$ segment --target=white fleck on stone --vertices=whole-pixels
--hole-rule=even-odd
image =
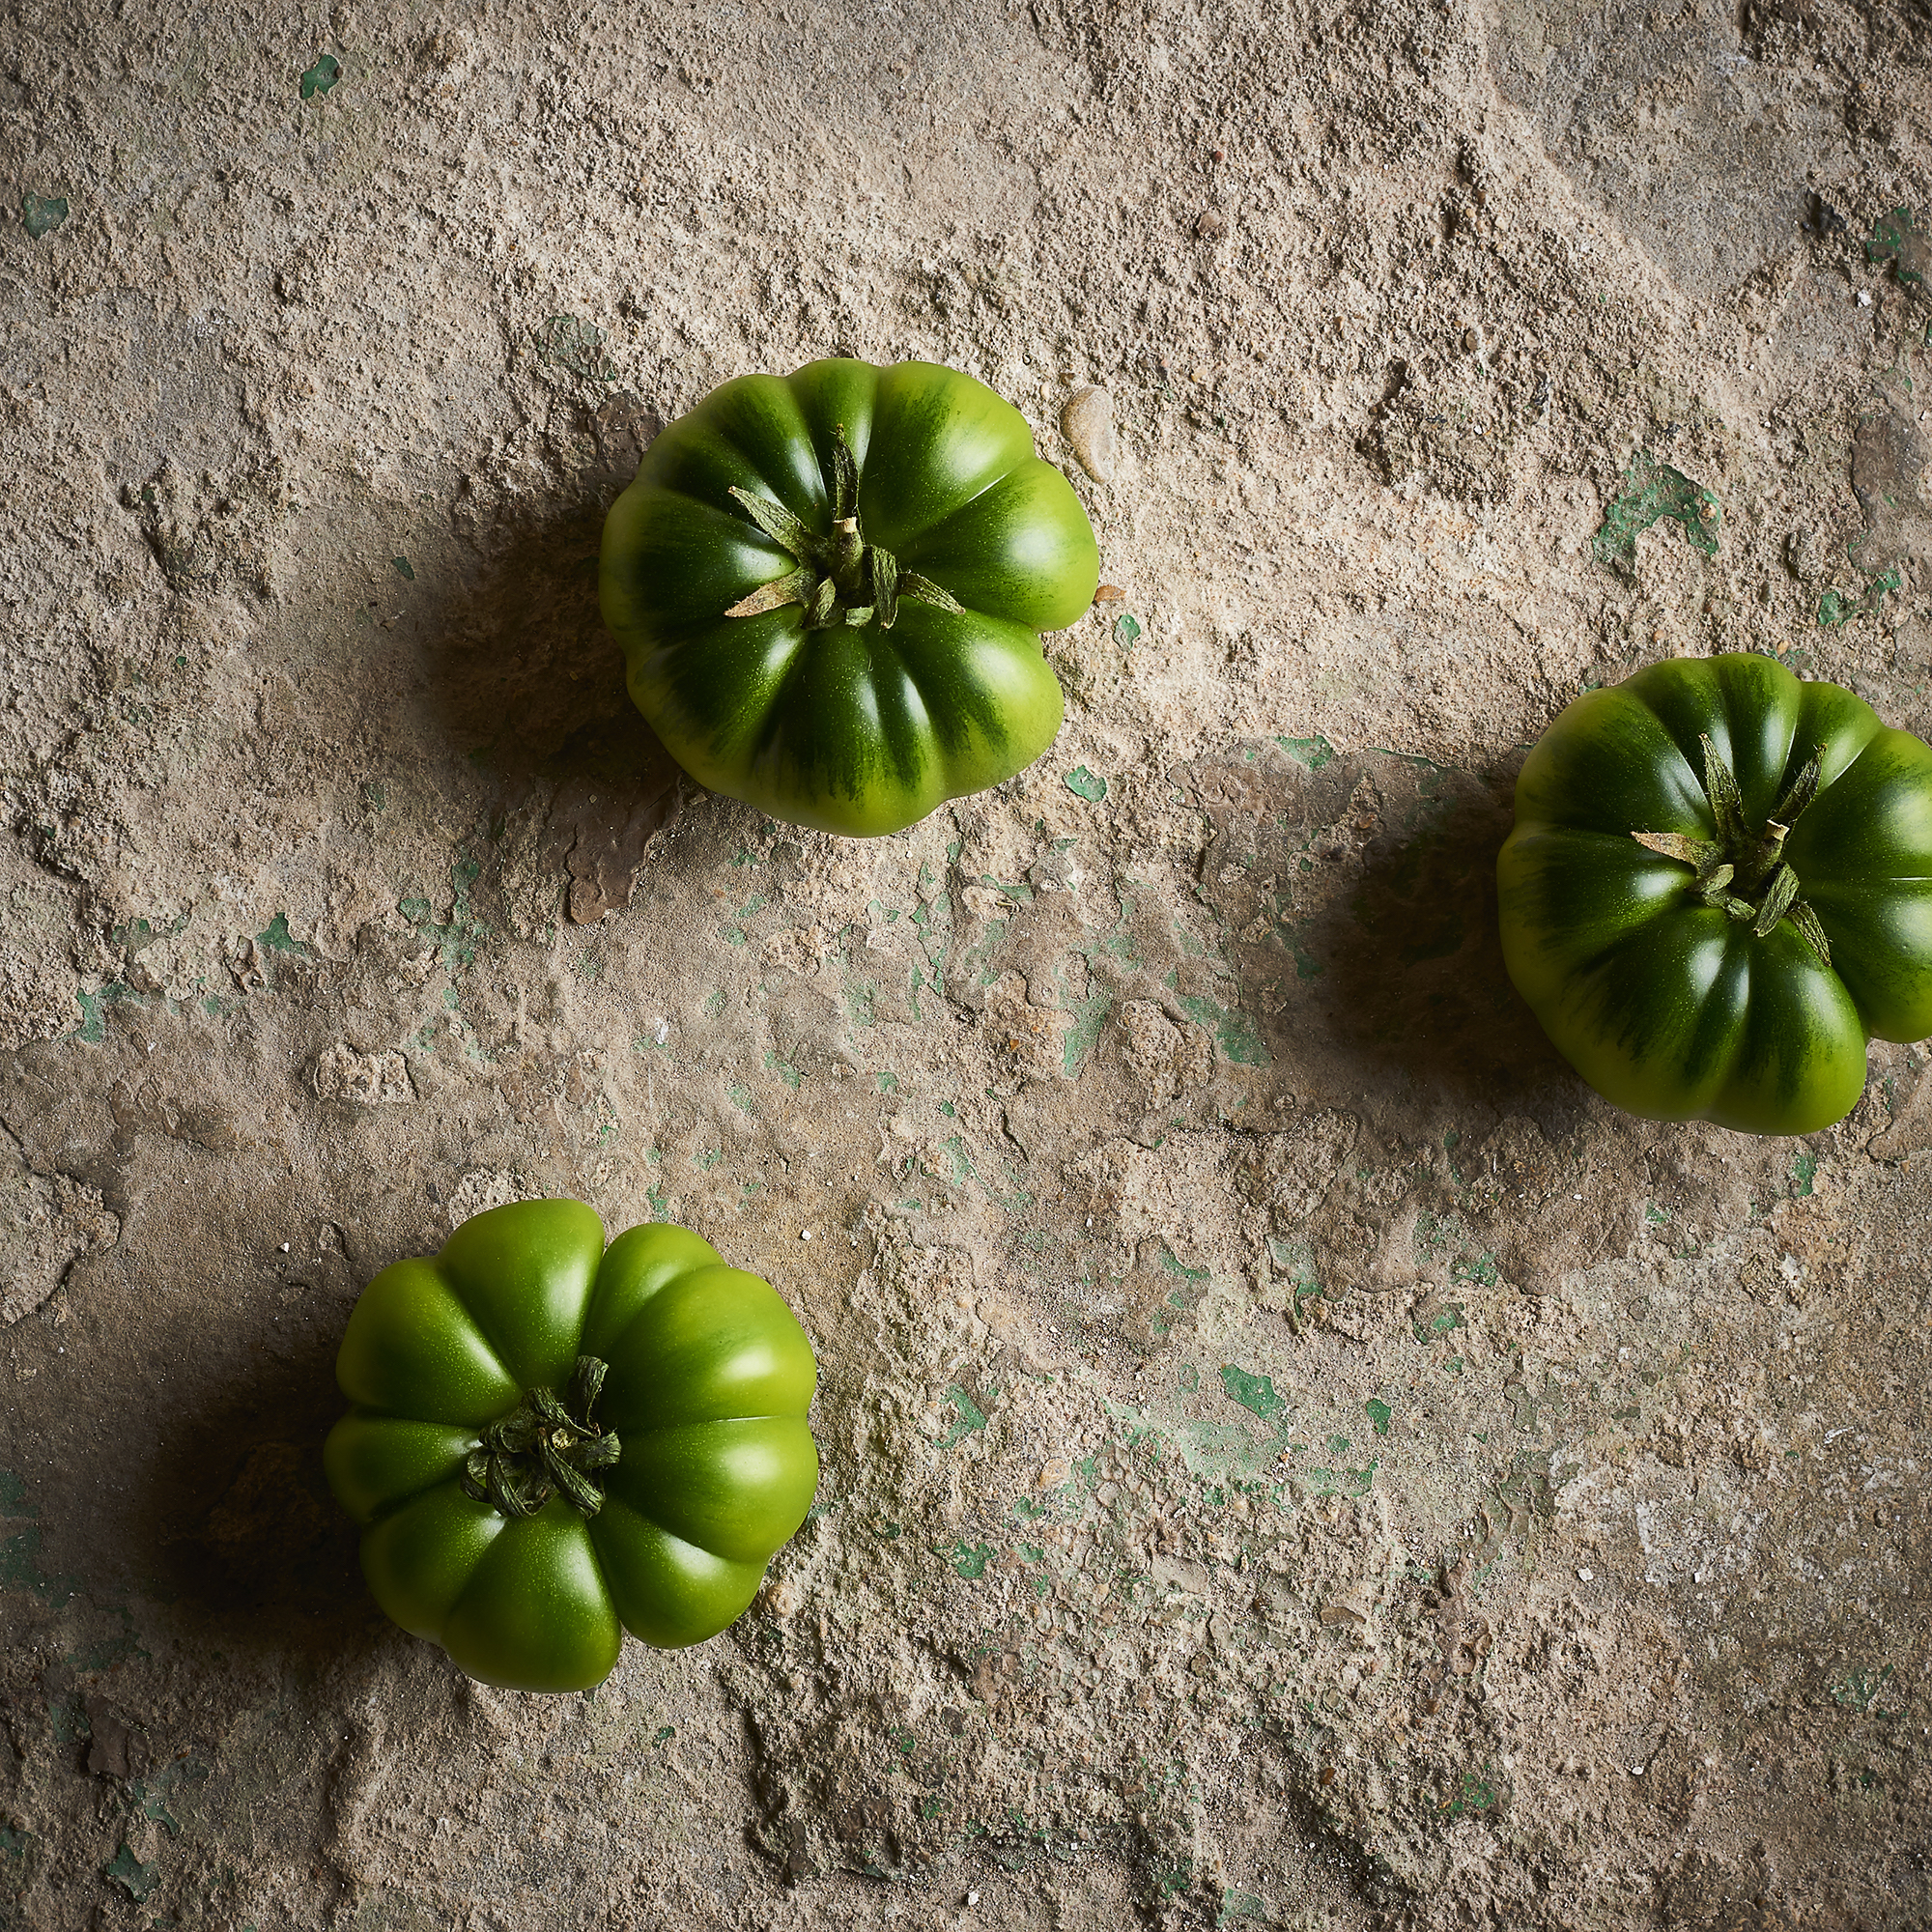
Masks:
[[[1087,385],[1075,390],[1063,408],[1062,428],[1076,459],[1093,478],[1108,483],[1114,477],[1118,454],[1118,441],[1114,422],[1114,402],[1109,392],[1096,386]]]
[[[1593,1581],[1594,1572],[1587,1568],[1580,1568],[1576,1572],[1578,1579],[1585,1582]]]
[[[377,1054],[360,1055],[346,1042],[339,1042],[319,1056],[312,1075],[317,1094],[325,1099],[344,1099],[367,1105],[409,1102],[416,1098],[407,1061],[399,1049]]]

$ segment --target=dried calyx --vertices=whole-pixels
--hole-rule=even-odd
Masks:
[[[490,1503],[504,1517],[515,1520],[536,1515],[557,1493],[587,1518],[598,1514],[604,1494],[588,1473],[615,1465],[620,1456],[619,1436],[595,1425],[593,1411],[607,1373],[607,1365],[596,1357],[580,1357],[564,1396],[545,1387],[529,1390],[517,1410],[482,1431],[481,1445],[468,1457],[461,1487],[474,1500]]]
[[[728,492],[759,528],[792,555],[799,568],[758,588],[724,611],[726,617],[752,616],[792,604],[803,605],[810,629],[876,624],[889,630],[895,623],[901,601],[917,601],[957,613],[963,608],[940,585],[915,572],[902,571],[892,553],[865,541],[857,509],[859,477],[842,423],[835,428],[833,526],[830,536],[818,536],[777,500],[734,486]]]
[[[1693,867],[1695,893],[1702,902],[1751,927],[1756,937],[1767,937],[1781,920],[1788,919],[1827,967],[1831,959],[1829,941],[1813,909],[1799,895],[1799,877],[1781,856],[1785,838],[1818,790],[1824,747],[1820,745],[1782,795],[1760,832],[1749,831],[1737,780],[1708,735],[1700,736],[1704,764],[1703,784],[1717,828],[1717,838],[1704,840],[1674,833],[1634,832],[1633,838],[1649,849]]]

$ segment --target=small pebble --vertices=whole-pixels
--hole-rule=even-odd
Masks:
[[[1202,212],[1196,220],[1194,231],[1198,238],[1208,240],[1218,238],[1226,232],[1227,224],[1224,216],[1216,210],[1208,209]]]
[[[1578,1579],[1585,1582],[1593,1580],[1594,1572],[1587,1568],[1578,1568],[1577,1573]]]
[[[1110,393],[1094,385],[1086,385],[1074,391],[1065,406],[1062,418],[1063,431],[1078,462],[1094,479],[1109,483],[1114,476],[1119,445],[1114,425],[1114,404]]]
[[[1095,588],[1094,601],[1098,603],[1116,603],[1124,600],[1124,592],[1122,586],[1110,583],[1101,583]],[[1088,1225],[1091,1227],[1091,1216]]]

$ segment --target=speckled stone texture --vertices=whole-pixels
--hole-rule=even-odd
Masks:
[[[206,6],[13,4],[0,34],[0,1925],[367,1932],[820,1928],[1917,1928],[1931,1923],[1926,1591],[1932,1089],[1922,1049],[1877,1048],[1861,1108],[1803,1144],[1636,1122],[1597,1102],[1547,1045],[1501,972],[1491,879],[1521,752],[1571,696],[1668,653],[1763,649],[1932,733],[1924,555],[1932,24],[1906,0],[1085,3]],[[628,1649],[596,1693],[546,1701],[476,1689],[374,1611],[319,1468],[337,1338],[362,1282],[489,1204],[551,1192],[692,1226],[787,1294],[822,1359],[820,1504],[738,1628],[689,1654]],[[1112,595],[1047,647],[1069,696],[1060,741],[1013,782],[875,844],[800,834],[683,782],[629,706],[594,597],[600,518],[656,429],[728,376],[837,353],[953,362],[1014,399],[1090,505]],[[1090,384],[1113,399],[1110,479],[1072,462],[1063,412]]]

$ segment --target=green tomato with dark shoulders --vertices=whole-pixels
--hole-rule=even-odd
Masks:
[[[751,374],[726,383],[657,437],[606,521],[600,579],[603,614],[626,655],[630,695],[674,758],[699,782],[786,821],[850,837],[886,835],[918,821],[947,800],[990,788],[1032,763],[1055,738],[1064,699],[1038,634],[1071,625],[1093,604],[1099,563],[1092,525],[1065,475],[1037,456],[1026,419],[989,387],[961,372],[916,360],[884,367],[840,357],[813,362],[785,378]]]
[[[1633,1114],[1659,1120],[1701,1120],[1761,1135],[1806,1135],[1844,1117],[1863,1092],[1868,1039],[1918,1040],[1932,1032],[1932,750],[1842,687],[1801,679],[1767,655],[1664,662],[1570,703],[1529,753],[1516,786],[1516,823],[1497,860],[1501,935],[1507,971],[1555,1044],[1599,1094]]]
[[[809,1340],[782,1299],[761,1278],[728,1266],[700,1237],[668,1224],[635,1227],[606,1247],[601,1220],[583,1203],[553,1199],[496,1208],[464,1223],[435,1259],[403,1260],[374,1277],[353,1310],[337,1362],[338,1384],[353,1406],[327,1440],[324,1464],[335,1496],[362,1527],[361,1564],[377,1603],[403,1630],[439,1643],[471,1678],[511,1689],[557,1692],[592,1688],[614,1667],[624,1629],[654,1647],[689,1646],[722,1631],[748,1607],[771,1558],[802,1523],[815,1492],[819,1463],[806,1418],[817,1373]]]

